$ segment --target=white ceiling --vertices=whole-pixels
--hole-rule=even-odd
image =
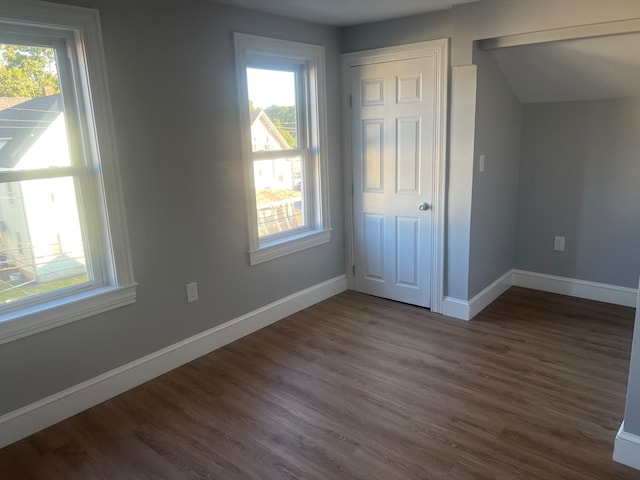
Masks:
[[[313,22],[333,26],[345,26],[395,18],[450,8],[456,4],[471,3],[480,0],[215,0],[216,2]]]
[[[590,100],[640,96],[640,33],[561,41],[497,49],[492,52],[504,74],[516,94],[522,103]]]

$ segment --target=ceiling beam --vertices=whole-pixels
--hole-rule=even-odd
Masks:
[[[484,39],[478,41],[478,47],[482,50],[491,50],[510,47],[584,38],[608,36],[635,33],[640,32],[640,18],[626,20],[569,27],[521,34]]]

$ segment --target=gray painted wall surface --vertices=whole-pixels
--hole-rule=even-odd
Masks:
[[[544,31],[550,29],[621,20],[640,17],[640,2],[621,0],[611,0],[604,2],[597,0],[538,0],[534,2],[527,0],[484,0],[480,2],[455,6],[449,12],[441,12],[346,28],[342,30],[342,52],[348,52],[449,37],[451,42],[451,63],[453,67],[472,65],[475,40],[515,34]],[[475,274],[470,271],[471,220],[468,212],[472,209],[470,192],[473,183],[475,155],[469,153],[467,148],[458,148],[460,142],[465,144],[476,134],[474,122],[459,120],[465,116],[475,117],[475,102],[471,105],[467,100],[475,95],[475,86],[466,81],[456,81],[458,73],[454,67],[451,76],[451,105],[458,110],[450,112],[449,172],[454,173],[447,186],[447,212],[451,214],[446,221],[447,248],[445,262],[445,295],[464,300],[471,298],[470,277]],[[481,290],[495,279],[483,286],[479,285],[480,279],[474,279],[473,284],[474,290]],[[474,196],[473,202],[485,202],[480,196]],[[459,195],[459,190],[465,190],[465,194]]]
[[[633,340],[628,384],[624,423],[624,431],[640,436],[640,294],[636,310],[635,324]]]
[[[452,45],[452,64],[457,65],[471,63],[473,55],[473,41],[483,39],[575,26],[601,23],[640,17],[640,2],[633,0],[519,0],[482,0],[474,3],[459,5],[453,8],[453,19],[454,33]]]
[[[135,275],[139,284],[136,304],[0,346],[0,415],[81,382],[305,288],[344,273],[339,102],[328,102],[329,175],[332,236],[330,243],[252,267],[248,263],[248,245],[234,53],[232,32],[236,31],[326,45],[327,95],[330,100],[339,98],[339,30],[221,6],[202,0],[163,1],[141,0],[63,0],[67,3],[100,9]],[[186,305],[184,286],[189,281],[198,281],[200,301]]]
[[[640,17],[640,2],[633,0],[551,0],[484,0],[474,3],[456,5],[450,10],[406,17],[389,21],[347,27],[342,30],[342,52],[348,52],[434,39],[450,37],[452,41],[451,62],[454,66],[471,64],[474,53],[474,41],[502,36],[534,32],[580,25],[585,25],[622,20]]]
[[[598,101],[531,104],[524,105],[519,194],[519,212],[516,265],[519,269],[633,288],[637,287],[640,270],[640,190],[638,184],[640,170],[640,100],[623,99]],[[566,236],[566,250],[560,253],[553,250],[555,235]]]
[[[473,297],[497,279],[512,269],[515,264],[515,251],[521,123],[522,117],[522,106],[490,53],[477,51],[474,60],[477,66],[477,89],[475,147],[471,220],[469,279],[469,298]],[[485,172],[479,172],[479,156],[485,154]]]
[[[401,18],[388,21],[376,22],[354,26],[342,29],[342,53],[359,51],[385,47],[392,45],[398,45],[445,38],[450,38],[453,33],[451,18],[452,10],[443,11]]]
[[[139,283],[137,304],[0,346],[0,415],[295,292],[344,272],[344,261],[340,167],[340,134],[338,53],[447,37],[451,38],[451,65],[465,67],[463,78],[451,89],[451,101],[470,119],[450,128],[450,149],[461,140],[472,145],[475,132],[475,83],[470,82],[474,39],[640,17],[640,2],[621,0],[537,0],[491,0],[455,7],[449,11],[341,30],[220,6],[204,0],[165,1],[137,0],[55,0],[66,3],[98,8],[101,13],[135,272]],[[251,268],[247,264],[247,231],[241,171],[232,30],[326,45],[327,53],[328,98],[337,100],[328,104],[332,239],[332,243]],[[448,197],[447,211],[454,214],[448,220],[448,238],[461,238],[446,254],[455,261],[445,265],[449,295],[465,300],[469,298],[469,253],[471,194],[475,155],[465,146],[461,155],[452,156],[448,169],[455,172],[454,185],[465,193]],[[201,301],[188,305],[184,301],[184,283],[195,280],[199,282]],[[640,386],[637,340],[634,345],[636,374],[629,389]],[[640,412],[640,405],[629,403],[628,410]],[[474,203],[485,201],[478,188]],[[473,280],[474,290],[480,288],[483,279]]]
[[[450,132],[458,132],[454,141],[449,141],[446,195],[446,213],[444,275],[445,279],[444,290],[446,296],[462,299],[468,298],[468,286],[470,239],[471,199],[472,194],[473,166],[466,159],[473,159],[474,152],[475,116],[468,113],[475,111],[476,100],[477,69],[475,65],[451,67],[451,90],[458,92],[451,98],[450,109]]]

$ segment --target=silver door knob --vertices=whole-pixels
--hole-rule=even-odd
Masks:
[[[432,207],[426,202],[422,202],[419,206],[419,210],[424,211],[426,211],[430,209]]]

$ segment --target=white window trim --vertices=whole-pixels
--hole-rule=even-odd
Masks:
[[[87,84],[79,88],[87,107],[92,109],[93,127],[97,138],[95,155],[101,160],[94,168],[99,169],[102,184],[95,187],[101,190],[103,201],[97,210],[101,217],[94,223],[99,225],[95,233],[102,236],[103,252],[97,252],[103,260],[103,284],[72,291],[68,295],[49,299],[44,297],[42,302],[26,302],[25,307],[3,312],[0,316],[0,344],[78,320],[135,302],[136,292],[117,160],[113,120],[107,82],[106,67],[98,12],[91,9],[27,0],[0,0],[0,21],[4,26],[11,25],[56,30],[74,40],[70,46],[86,74]]]
[[[326,135],[327,127],[324,46],[307,44],[245,34],[235,33],[237,77],[238,81],[246,198],[249,229],[249,264],[254,265],[325,243],[330,242],[329,206],[327,180],[328,176],[327,157],[328,152]],[[256,57],[285,62],[292,60],[307,64],[309,72],[308,96],[309,100],[309,152],[312,158],[308,164],[314,170],[306,174],[308,184],[314,186],[311,198],[312,205],[309,228],[301,232],[297,232],[274,239],[260,241],[258,231],[256,201],[253,165],[246,70],[251,58]]]

